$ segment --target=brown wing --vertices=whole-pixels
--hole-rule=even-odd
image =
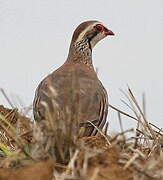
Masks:
[[[40,93],[40,89],[42,88],[43,81],[42,81],[37,88],[35,92],[35,94],[33,104],[33,111],[34,119],[37,121],[44,119],[45,118],[41,115],[39,105],[40,107],[40,101],[41,97],[39,93]]]
[[[91,98],[92,105],[93,106],[89,108],[89,110],[93,109],[92,113],[96,114],[95,115],[95,118],[91,118],[91,115],[88,120],[84,122],[81,122],[81,126],[85,126],[86,128],[85,135],[87,136],[92,135],[90,136],[94,136],[96,135],[98,131],[88,122],[89,121],[91,121],[97,128],[101,130],[104,126],[106,122],[107,118],[108,110],[108,97],[107,93],[105,89],[102,85],[100,81],[98,84],[98,88],[95,88],[95,86],[93,86],[94,88],[92,95],[92,100]]]
[[[103,88],[101,88],[100,93],[101,98],[100,99],[100,105],[99,109],[100,108],[98,121],[97,125],[95,124],[100,130],[104,127],[105,124],[107,119],[108,109],[108,96],[106,90]],[[93,136],[96,135],[97,131],[94,127],[93,133],[92,131],[91,135]]]

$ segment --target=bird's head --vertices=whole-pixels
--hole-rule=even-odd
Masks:
[[[97,21],[88,21],[81,23],[76,29],[74,32],[71,43],[79,44],[79,45],[85,42],[87,42],[89,44],[89,48],[92,50],[93,48],[99,41],[107,36],[111,35],[112,37],[114,34],[114,33],[103,25],[101,22]]]

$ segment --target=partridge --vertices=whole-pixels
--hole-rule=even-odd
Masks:
[[[36,90],[34,99],[33,106],[34,119],[38,122],[42,120],[47,120],[50,116],[54,125],[59,124],[58,126],[65,132],[65,127],[71,125],[72,127],[72,131],[77,132],[84,126],[83,136],[87,136],[96,135],[97,129],[92,126],[92,123],[100,129],[105,125],[108,111],[108,96],[106,91],[101,82],[98,78],[93,66],[92,61],[92,50],[97,42],[109,35],[115,35],[112,31],[106,28],[101,22],[95,21],[87,21],[80,24],[76,29],[73,34],[71,42],[67,59],[63,65],[49,75],[43,79]],[[67,124],[69,120],[70,124]]]

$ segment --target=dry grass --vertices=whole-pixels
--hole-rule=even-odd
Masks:
[[[137,125],[135,135],[132,139],[132,142],[123,153],[123,150],[121,154],[121,159],[118,161],[124,165],[124,169],[131,167],[134,169],[134,175],[135,179],[162,179],[163,177],[163,165],[162,167],[163,159],[163,149],[162,151],[163,143],[163,130],[153,124],[148,122],[146,118],[145,103],[144,94],[143,97],[143,108],[141,108],[136,99],[130,88],[128,88],[128,92],[127,94],[123,92],[127,98],[129,102],[129,104],[123,101],[133,112],[136,116],[134,117],[112,106],[110,107],[115,110],[120,114],[122,114],[131,118],[137,121]],[[120,116],[119,114],[119,118],[121,122]],[[125,143],[127,140],[126,138]],[[124,141],[124,136],[123,139]]]
[[[95,180],[110,179],[115,180],[120,178],[126,180],[132,179],[137,180],[159,180],[163,179],[163,132],[162,128],[156,126],[147,120],[146,115],[145,99],[143,95],[143,107],[140,106],[130,88],[129,87],[127,93],[123,92],[128,100],[127,104],[124,100],[123,103],[133,111],[133,116],[111,105],[109,106],[118,113],[119,123],[121,128],[121,132],[111,136],[108,136],[96,127],[101,137],[86,137],[79,139],[78,138],[81,132],[74,137],[71,132],[72,125],[69,118],[64,129],[68,128],[67,134],[56,127],[60,127],[59,122],[56,118],[55,122],[51,114],[47,113],[49,121],[43,121],[33,125],[32,131],[30,128],[24,130],[17,128],[17,123],[19,118],[19,126],[23,118],[18,117],[16,110],[4,111],[0,111],[0,127],[1,131],[0,144],[1,153],[0,166],[4,168],[9,167],[13,167],[11,168],[33,165],[37,161],[42,161],[51,157],[55,163],[52,173],[50,177],[54,180],[67,180],[65,179],[74,180]],[[123,129],[123,116],[126,116],[137,122],[136,128],[125,130]],[[28,141],[28,135],[33,131],[32,141]],[[133,136],[127,136],[128,132]],[[17,122],[13,121],[14,117]],[[105,133],[107,130],[106,126]],[[32,179],[32,174],[30,178]]]

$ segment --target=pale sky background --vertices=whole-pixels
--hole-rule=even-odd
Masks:
[[[99,68],[99,77],[108,91],[110,103],[115,106],[127,112],[132,112],[119,99],[126,99],[119,89],[127,90],[127,84],[130,86],[139,101],[141,101],[141,96],[144,91],[146,95],[147,115],[149,121],[163,128],[163,33],[163,0],[84,0],[0,0],[0,88],[3,88],[13,102],[20,108],[17,96],[23,101],[25,107],[32,103],[34,92],[38,84],[44,77],[62,64],[66,59],[72,34],[77,25],[86,20],[99,20],[116,34],[116,36],[106,38],[96,45],[93,51],[93,58],[94,66]],[[109,110],[109,114],[108,118],[112,130],[118,130],[117,115],[113,110]],[[133,126],[133,120],[123,117],[123,125],[128,128]],[[0,104],[10,107],[4,97],[0,93]]]

